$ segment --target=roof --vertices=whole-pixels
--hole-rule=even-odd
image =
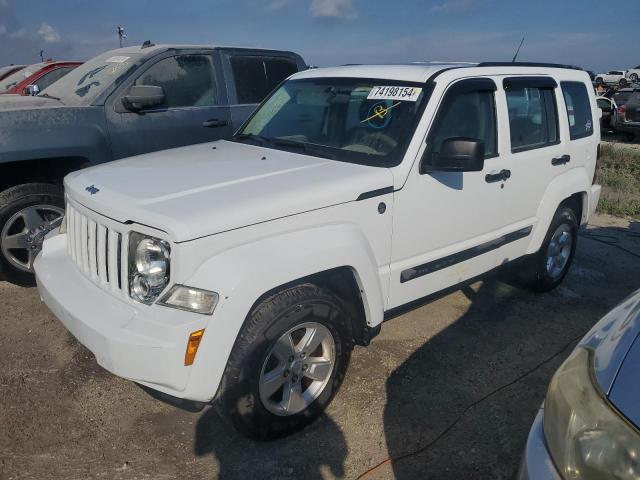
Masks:
[[[463,68],[475,65],[472,64],[463,64],[445,63],[441,64],[421,63],[412,63],[414,64],[364,65],[348,65],[337,67],[330,67],[307,70],[294,75],[295,79],[307,78],[330,77],[350,77],[373,78],[382,78],[391,80],[419,82],[424,83],[434,74],[440,71],[451,68]]]
[[[254,47],[245,47],[226,45],[221,45],[185,44],[150,44],[149,46],[145,46],[141,45],[129,46],[112,50],[108,53],[119,54],[131,54],[138,53],[145,54],[172,49],[191,49],[214,50],[224,49],[243,50],[253,50],[271,52],[289,52],[285,50]]]
[[[299,72],[293,76],[297,79],[308,78],[331,77],[383,78],[390,80],[407,81],[423,83],[427,81],[435,74],[444,70],[468,68],[498,68],[502,70],[499,74],[504,74],[505,69],[513,70],[514,73],[533,74],[532,70],[538,71],[542,74],[549,73],[541,70],[556,69],[582,71],[582,69],[574,66],[546,63],[512,62],[489,62],[479,63],[457,62],[416,62],[408,64],[366,65],[346,65],[338,67],[331,67],[321,68]]]

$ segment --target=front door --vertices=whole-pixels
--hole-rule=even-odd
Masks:
[[[151,85],[163,87],[165,97],[164,104],[137,112],[128,111],[122,105],[122,97],[128,93],[129,88],[124,89],[116,95],[113,105],[107,107],[111,141],[115,159],[165,149],[216,140],[230,136],[232,132],[231,120],[224,90],[219,84],[217,70],[212,52],[188,53],[167,55],[139,73],[132,85]]]
[[[484,169],[480,171],[456,172],[422,172],[417,162],[403,187],[395,193],[390,290],[388,309],[400,306],[466,280],[495,267],[498,261],[497,249],[506,242],[514,241],[529,233],[522,225],[508,221],[513,216],[505,215],[510,206],[504,191],[511,174],[517,174],[508,167],[501,148],[496,111],[496,82],[488,77],[459,80],[447,88],[427,138],[427,146],[423,158],[434,153],[439,153],[444,141],[453,138],[468,138],[484,142],[485,156]]]

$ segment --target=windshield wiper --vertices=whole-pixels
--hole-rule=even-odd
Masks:
[[[323,150],[316,148],[309,144],[301,142],[294,141],[286,139],[274,139],[270,142],[276,146],[290,147],[299,149],[303,151],[308,154],[325,158],[331,159],[335,159],[335,156]]]
[[[268,144],[270,140],[267,138],[259,135],[253,134],[240,133],[240,134],[233,135],[232,140],[251,140],[256,142],[260,144],[260,145],[264,145]]]
[[[51,95],[47,93],[43,93],[36,95],[39,97],[54,99],[54,100],[59,101],[62,103],[61,98],[54,96]]]

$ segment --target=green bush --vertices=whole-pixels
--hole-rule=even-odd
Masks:
[[[640,218],[640,151],[628,146],[620,146],[609,144],[601,144],[601,156],[597,173],[598,183],[602,184],[602,192],[598,208],[598,212],[621,216]]]

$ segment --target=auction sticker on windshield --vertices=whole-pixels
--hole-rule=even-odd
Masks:
[[[106,63],[123,63],[127,61],[131,57],[125,56],[113,56],[105,60]]]
[[[390,86],[373,86],[367,98],[368,99],[383,100],[394,100],[416,102],[422,91],[422,88],[418,87]]]

